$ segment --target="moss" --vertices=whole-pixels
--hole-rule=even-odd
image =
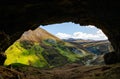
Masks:
[[[6,67],[10,67],[14,68],[19,67],[23,67],[27,66],[27,65],[19,63],[13,63],[9,65]]]
[[[62,47],[58,48],[60,47],[55,48],[60,52],[60,54],[66,57],[67,57],[69,62],[73,62],[77,60],[78,60],[77,56],[73,53],[68,50],[68,49],[64,47],[60,48]]]
[[[4,64],[5,65],[9,65],[13,63],[19,63],[27,65],[30,65],[36,67],[47,67],[48,65],[48,64],[44,58],[40,53],[43,49],[39,46],[38,48],[38,45],[34,45],[30,47],[32,48],[27,49],[29,48],[26,49],[22,47],[21,48],[21,43],[20,42],[16,42],[6,50],[6,52],[7,58]],[[38,54],[37,53],[39,53],[39,57]]]
[[[51,66],[55,67],[58,66],[63,65],[67,63],[68,63],[67,59],[68,58],[60,54],[60,52],[54,48],[49,47],[49,49],[44,50],[42,53],[42,54],[46,60],[50,65]]]
[[[56,42],[54,40],[54,42],[51,40],[44,40],[44,44],[47,46],[43,46],[44,49],[47,50],[45,49],[50,49],[51,47],[55,48],[50,50],[52,51],[48,51],[51,52],[49,53],[56,52],[51,50],[55,50],[60,54],[65,57],[66,57],[68,62],[80,62],[82,56],[83,58],[84,56],[84,55],[80,53],[83,53],[79,50],[78,49],[79,53],[76,54],[75,52],[70,49],[73,48],[73,45],[72,45],[68,43],[69,44],[64,43],[66,42],[60,42],[62,41]],[[69,47],[68,44],[70,45]],[[77,48],[76,49],[77,51]],[[45,56],[45,58],[46,58],[46,57]]]
[[[80,51],[75,48],[74,49],[78,51],[75,53],[73,49],[72,48],[73,47],[65,46],[67,45],[63,42],[58,42],[51,39],[46,39],[48,40],[43,40],[42,43],[37,43],[33,42],[35,43],[28,41],[23,41],[19,42],[19,41],[16,42],[6,50],[6,52],[7,58],[4,64],[5,65],[9,65],[15,63],[20,63],[25,65],[29,65],[31,66],[43,68],[44,67],[54,67],[63,65],[67,63],[70,63],[77,62],[77,63],[82,61],[82,57],[84,57],[81,53],[81,51]]]
[[[32,42],[25,40],[24,41],[20,41],[20,46],[26,49],[30,49],[34,44]]]

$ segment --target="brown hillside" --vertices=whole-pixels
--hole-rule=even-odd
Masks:
[[[62,41],[60,39],[49,33],[48,32],[41,28],[38,28],[34,30],[30,30],[25,32],[24,33],[19,40],[21,41],[24,40],[28,40],[34,42],[39,42],[39,44],[42,40],[51,39],[58,41]]]

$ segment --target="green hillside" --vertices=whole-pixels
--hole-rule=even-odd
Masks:
[[[85,50],[76,47],[72,44],[65,42],[64,42],[58,38],[50,34],[46,31],[42,29],[39,28],[33,31],[29,31],[24,33],[18,41],[17,41],[6,50],[7,59],[6,60],[4,64],[5,65],[15,65],[19,66],[19,64],[26,65],[35,66],[33,67],[48,68],[55,67],[67,64],[68,63],[77,63],[84,64],[85,60],[86,62],[85,58],[89,59],[92,58],[93,55]]]
[[[47,67],[49,65],[42,55],[41,56],[41,52],[44,50],[39,46],[40,45],[36,43],[36,44],[29,46],[31,45],[26,45],[26,47],[24,47],[25,45],[24,44],[19,42],[15,42],[12,46],[9,47],[6,51],[7,58],[4,64],[7,65],[13,64],[16,63],[20,63],[25,65],[29,65],[37,67]],[[37,56],[37,52],[39,55],[40,56]]]

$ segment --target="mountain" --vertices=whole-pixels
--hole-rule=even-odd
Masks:
[[[87,49],[86,50],[98,55],[104,54],[109,52],[113,51],[113,49],[110,42],[107,40],[97,40],[99,41],[93,40],[89,40],[77,39],[73,39],[73,41],[69,41],[69,39],[65,40],[65,41],[73,44],[80,47],[81,45],[81,48]]]
[[[107,40],[98,40],[100,41],[93,40],[89,40],[77,39],[73,39],[70,41],[69,39],[65,39],[67,40],[63,40],[65,41],[75,45],[77,47],[81,48],[90,52],[94,54],[95,55],[92,60],[89,60],[85,62],[89,65],[99,65],[97,64],[101,65],[104,64],[104,60],[103,57],[105,53],[106,55],[106,53],[114,51],[112,47],[110,42]]]
[[[92,40],[88,39],[90,40],[80,39],[69,38],[67,39],[63,39],[63,41],[70,42],[75,42],[79,43],[78,42],[80,43],[91,42],[95,40]]]
[[[5,53],[7,56],[7,58],[4,64],[5,65],[19,66],[24,65],[28,65],[36,67],[44,68],[48,68],[60,66],[64,65],[68,63],[78,63],[84,65],[86,61],[93,58],[94,54],[93,54],[85,49],[83,48],[81,48],[71,43],[67,42],[65,42],[62,40],[49,33],[43,29],[39,28],[38,28],[34,30],[30,30],[26,32],[22,35],[20,39],[19,39],[5,51]]]
[[[49,33],[45,30],[41,28],[38,28],[34,30],[35,31],[30,30],[24,33],[19,40],[22,41],[26,40],[27,41],[35,42],[39,43],[43,41],[43,40],[50,39],[54,40],[55,41],[62,41],[60,39]]]

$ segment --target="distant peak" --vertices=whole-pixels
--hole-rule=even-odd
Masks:
[[[20,41],[26,40],[35,42],[39,42],[43,40],[50,39],[52,39],[58,41],[62,41],[60,39],[55,36],[51,34],[45,30],[39,27],[39,28],[34,29],[36,30],[29,30],[25,32],[23,32],[25,33],[21,36]]]

